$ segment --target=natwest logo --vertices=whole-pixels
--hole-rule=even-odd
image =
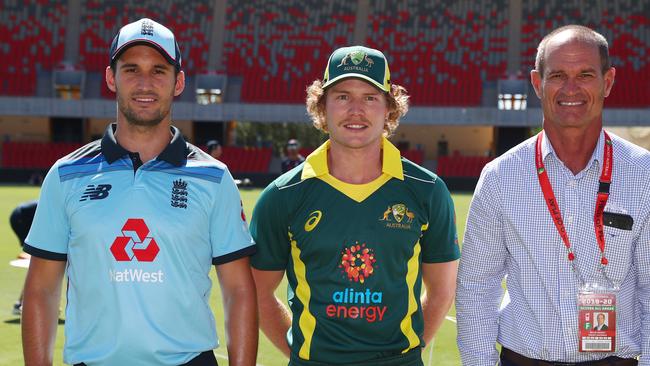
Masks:
[[[110,250],[114,257],[118,261],[132,261],[134,257],[141,262],[152,262],[156,257],[160,250],[154,238],[148,236],[150,232],[143,219],[135,218],[127,220],[122,229],[122,236],[118,236],[111,245]]]

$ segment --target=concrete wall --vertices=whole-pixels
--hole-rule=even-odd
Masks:
[[[49,117],[13,116],[0,116],[0,142],[8,139],[14,141],[24,141],[45,142],[50,140],[50,134]]]
[[[450,155],[457,149],[462,155],[477,155],[484,156],[489,155],[493,149],[494,133],[494,127],[490,126],[470,126],[466,127],[452,126],[405,125],[400,125],[395,134],[390,140],[395,143],[401,141],[410,141],[410,149],[421,147],[425,152],[425,160],[432,160],[437,159],[437,144],[443,134],[448,143],[448,151]]]

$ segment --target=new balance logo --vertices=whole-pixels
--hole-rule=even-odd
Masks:
[[[86,187],[86,189],[80,199],[80,202],[88,200],[97,200],[106,198],[109,194],[109,192],[112,187],[110,184],[100,184],[95,186],[91,184]]]

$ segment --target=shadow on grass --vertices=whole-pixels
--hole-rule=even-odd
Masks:
[[[21,322],[21,318],[15,318],[13,319],[9,319],[4,321],[5,324],[20,324]],[[63,325],[65,324],[65,320],[63,319],[58,319],[58,325]]]

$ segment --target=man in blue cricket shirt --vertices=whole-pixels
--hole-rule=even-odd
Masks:
[[[249,267],[249,256],[256,250],[243,215],[239,194],[227,167],[184,140],[179,130],[171,125],[171,106],[174,97],[180,95],[185,85],[179,49],[172,31],[148,18],[123,26],[110,48],[110,65],[106,70],[106,84],[117,96],[117,121],[108,127],[102,139],[89,144],[56,162],[46,177],[32,228],[26,241],[25,250],[33,257],[26,281],[22,324],[25,365],[51,365],[62,279],[67,269],[67,295],[64,362],[76,365],[217,365],[213,351],[218,345],[214,318],[209,305],[211,282],[208,271],[215,264],[223,295],[229,365],[255,365],[258,338],[255,291]]]

